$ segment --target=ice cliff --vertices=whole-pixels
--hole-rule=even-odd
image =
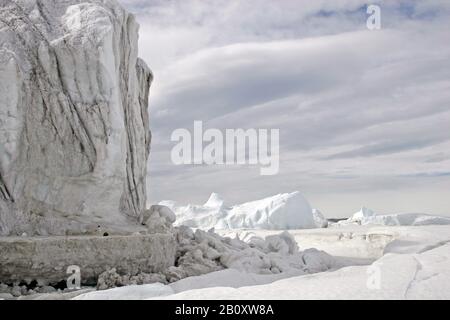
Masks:
[[[152,73],[143,61],[138,58],[138,26],[133,15],[126,12],[114,1],[90,0],[1,0],[0,17],[0,235],[22,234],[35,235],[85,234],[95,232],[95,228],[121,226],[139,221],[146,204],[146,165],[149,153],[151,136],[149,130],[147,104]]]

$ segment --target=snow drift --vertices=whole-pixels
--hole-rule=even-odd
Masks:
[[[182,225],[206,230],[211,228],[220,229],[242,229],[244,228],[255,229],[279,230],[317,228],[325,226],[325,220],[318,210],[313,211],[307,200],[298,192],[280,194],[263,199],[229,207],[224,204],[224,200],[216,193],[211,194],[209,200],[203,205],[196,205],[178,206],[174,201],[164,201],[159,204],[167,206],[173,210],[177,217],[176,225]]]

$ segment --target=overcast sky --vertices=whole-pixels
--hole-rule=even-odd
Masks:
[[[204,1],[198,0],[120,0],[128,9],[135,13],[140,24],[140,55],[153,70],[155,78],[150,97],[151,126],[153,138],[149,169],[148,191],[150,203],[171,199],[184,204],[205,202],[211,192],[221,193],[229,205],[244,202],[284,192],[301,191],[311,203],[328,217],[348,216],[364,205],[380,213],[421,212],[450,215],[450,0],[404,1],[397,0],[381,1],[337,0],[333,1],[287,0]],[[259,166],[176,166],[171,163],[170,152],[175,143],[170,141],[171,132],[177,128],[193,129],[193,120],[202,120],[207,128],[280,128],[280,173],[273,176],[260,176]],[[370,31],[366,28],[366,4],[379,4],[381,8],[382,30]]]

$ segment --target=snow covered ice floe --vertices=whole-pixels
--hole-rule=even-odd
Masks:
[[[213,193],[205,204],[201,205],[194,205],[178,206],[174,201],[163,201],[159,204],[167,206],[173,210],[177,217],[176,225],[183,225],[206,230],[211,228],[220,229],[241,229],[248,228],[274,230],[282,230],[324,227],[326,220],[318,210],[314,211],[306,199],[298,192],[288,193],[280,194],[260,200],[249,202],[230,207],[226,206],[224,201],[218,194]]]
[[[270,283],[255,285],[235,287],[224,285],[219,285],[213,288],[198,288],[159,298],[196,300],[207,299],[343,299],[450,299],[450,226],[444,225],[412,226],[368,226],[350,225],[345,227],[345,232],[354,235],[359,234],[364,235],[367,242],[384,242],[377,258],[369,264],[348,266],[336,270],[308,275],[295,276]],[[342,241],[346,243],[346,254],[350,255],[354,249],[352,243],[361,241],[358,237],[351,237],[339,240],[342,230],[334,228],[311,230],[300,230],[293,232],[298,243],[305,239],[310,243],[322,250]],[[258,236],[270,234],[270,231],[260,230],[251,230]],[[380,276],[379,281],[375,278],[378,273]],[[392,240],[386,242],[387,237]]]
[[[349,219],[340,221],[336,225],[346,225],[351,224],[368,225],[372,224],[374,225],[397,226],[411,226],[434,225],[446,225],[450,224],[450,217],[437,216],[420,213],[403,213],[393,214],[377,215],[374,211],[362,206],[361,210],[352,215]]]
[[[186,278],[166,285],[152,284],[136,287],[125,287],[99,292],[90,292],[79,296],[75,299],[184,299],[193,300],[200,299],[315,299],[450,299],[450,226],[436,225],[414,227],[408,226],[362,226],[354,224],[341,228],[334,228],[310,230],[297,230],[292,233],[303,248],[309,247],[308,243],[322,250],[334,246],[340,247],[339,242],[345,242],[345,248],[336,248],[344,255],[352,255],[354,248],[353,241],[359,245],[362,240],[368,242],[380,242],[381,247],[371,263],[363,265],[350,265],[315,274],[305,274],[296,269],[285,273],[267,275],[251,273],[231,268],[198,276]],[[273,235],[274,231],[264,230],[249,230],[253,235],[261,237]],[[380,283],[368,281],[378,270],[380,275]],[[354,236],[341,238],[343,231]],[[360,247],[357,254],[361,256]]]

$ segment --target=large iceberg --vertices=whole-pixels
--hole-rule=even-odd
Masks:
[[[318,210],[313,210],[307,200],[298,192],[280,194],[260,200],[249,202],[230,207],[226,206],[224,201],[218,194],[213,193],[205,204],[201,205],[194,205],[178,206],[174,201],[163,201],[159,204],[167,206],[173,210],[177,217],[176,224],[207,230],[211,228],[220,229],[262,229],[273,230],[304,229],[321,227],[325,226],[325,220]]]
[[[138,25],[133,15],[127,12],[115,1],[89,0],[17,0],[2,1],[0,13],[0,235],[43,235],[92,234],[99,227],[121,228],[129,224],[138,223],[146,206],[146,174],[150,143],[150,135],[147,103],[152,74],[146,64],[138,58]]]

